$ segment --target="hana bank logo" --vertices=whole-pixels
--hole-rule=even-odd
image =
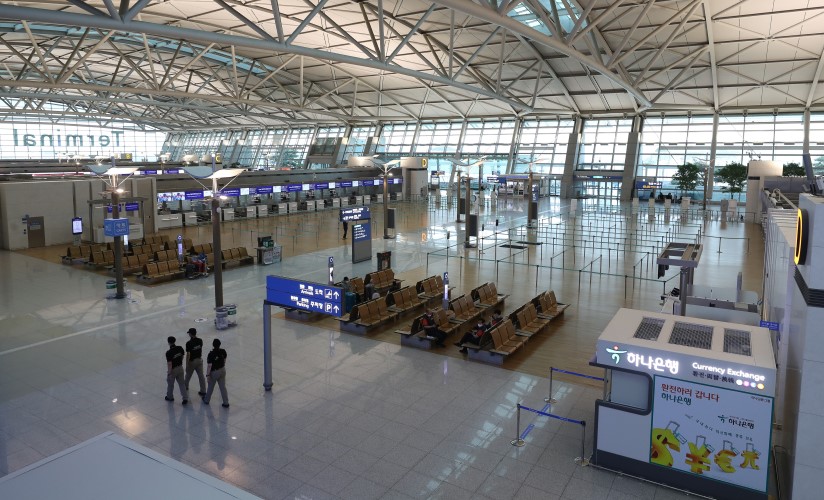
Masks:
[[[620,356],[621,354],[625,354],[629,351],[624,350],[620,350],[619,346],[616,345],[611,348],[606,348],[605,350],[610,354],[616,365],[620,362]]]

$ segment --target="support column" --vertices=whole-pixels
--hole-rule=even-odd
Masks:
[[[719,114],[715,113],[713,117],[713,124],[711,145],[709,162],[707,172],[705,178],[705,185],[703,206],[705,210],[710,197],[712,196],[714,179],[714,172],[716,160]]]
[[[803,125],[804,129],[803,136],[803,148],[802,153],[809,155],[810,153],[810,124],[811,118],[810,109],[805,109],[803,116]]]
[[[353,127],[348,124],[345,128],[344,134],[338,143],[333,154],[333,166],[342,164],[344,157],[346,149],[350,140]]]
[[[632,130],[628,135],[626,152],[625,157],[624,171],[622,177],[621,201],[629,201],[632,197],[632,193],[634,186],[635,180],[641,141],[641,134],[643,119],[641,116],[634,116],[632,124]]]
[[[517,155],[517,147],[520,142],[520,137],[523,124],[523,118],[518,118],[515,123],[515,127],[513,132],[513,136],[510,147],[510,151],[507,160],[507,165],[505,173],[509,174],[513,172],[516,163]]]
[[[574,173],[577,167],[580,147],[582,124],[582,118],[577,115],[574,119],[573,131],[570,133],[563,174],[561,179],[560,194],[561,199],[569,199],[574,190]]]

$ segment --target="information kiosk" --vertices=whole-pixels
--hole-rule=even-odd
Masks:
[[[590,364],[606,369],[604,399],[595,402],[595,440],[592,463],[718,499],[767,498],[776,368],[769,331],[765,328],[621,308],[598,339],[596,356]]]

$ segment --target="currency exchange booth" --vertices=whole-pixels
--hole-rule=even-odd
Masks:
[[[595,442],[592,462],[598,465],[718,499],[767,499],[776,370],[769,330],[758,327],[621,308],[600,336],[593,365],[606,369],[604,399],[596,402]]]

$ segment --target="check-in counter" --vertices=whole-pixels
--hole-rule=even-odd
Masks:
[[[364,203],[364,197],[361,195],[359,195],[355,197],[355,205],[363,205]]]
[[[363,196],[363,200],[362,204],[365,205],[370,205],[371,203],[371,196],[367,195],[365,196]]]
[[[185,226],[196,226],[198,223],[197,214],[194,212],[187,212],[183,214],[184,218],[183,221]]]
[[[221,210],[221,216],[223,221],[233,221],[235,218],[235,210],[230,208],[226,209]]]
[[[341,205],[341,199],[339,198],[333,198],[332,201],[332,207],[337,208],[339,208]]]
[[[255,206],[246,206],[248,207],[243,207],[238,210],[245,211],[245,216],[248,218],[255,218],[257,214],[257,210]]]
[[[288,212],[290,213],[294,213],[298,211],[298,202],[289,202],[288,205]]]
[[[341,198],[339,199],[340,205],[341,207],[345,207],[349,205],[349,199],[347,198]]]
[[[306,203],[306,210],[309,211],[315,211],[316,209],[316,201],[314,200],[307,200]]]
[[[157,216],[158,229],[174,228],[183,227],[183,214],[163,214]]]
[[[257,217],[260,218],[267,217],[268,215],[268,206],[266,205],[257,205],[256,207],[257,213]]]
[[[383,193],[378,193],[377,196],[376,202],[379,203],[383,203]]]

